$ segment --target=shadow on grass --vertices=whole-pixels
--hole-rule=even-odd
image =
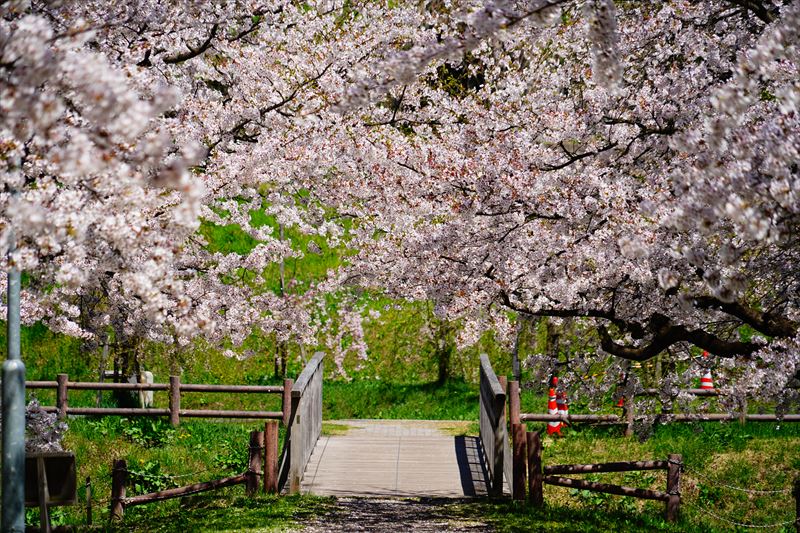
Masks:
[[[161,503],[128,509],[124,521],[108,531],[142,531],[168,533],[173,532],[185,533],[203,531],[284,531],[297,528],[319,515],[333,512],[334,499],[310,496],[260,496],[253,498],[228,494],[224,490],[211,494],[203,494],[185,498],[167,505]]]
[[[461,502],[450,507],[450,513],[463,519],[482,520],[496,532],[544,531],[551,532],[589,532],[606,531],[649,532],[654,531],[679,532],[709,531],[707,525],[699,527],[682,520],[675,524],[667,524],[660,513],[641,513],[597,507],[576,508],[546,505],[538,510],[520,503],[506,500],[473,500]]]

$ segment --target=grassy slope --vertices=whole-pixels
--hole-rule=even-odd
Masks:
[[[477,353],[489,351],[498,373],[509,373],[507,357],[488,336],[480,347],[456,354],[452,365],[459,378],[439,387],[429,382],[435,377],[434,345],[420,333],[426,314],[425,304],[409,304],[376,299],[368,305],[382,312],[381,320],[365,327],[371,355],[360,372],[351,373],[352,381],[332,380],[325,384],[324,407],[325,419],[370,418],[477,419]],[[568,432],[566,439],[545,440],[545,464],[662,458],[668,453],[682,453],[689,468],[736,486],[787,487],[800,472],[800,427],[787,424],[777,431],[774,424],[696,424],[659,428],[646,443],[619,437],[617,430],[590,429]],[[181,484],[234,474],[242,467],[248,432],[259,424],[188,421],[175,433],[161,425],[149,426],[149,421],[131,423],[112,418],[96,421],[74,418],[65,444],[77,454],[80,481],[90,475],[95,492],[95,523],[105,523],[110,485],[110,466],[112,458],[127,458],[131,470],[147,471],[158,482],[160,472],[172,475],[200,474],[174,480]],[[669,528],[660,520],[662,505],[656,503],[545,487],[546,508],[543,512],[524,509],[510,502],[479,502],[449,506],[450,513],[490,520],[500,531],[543,530],[568,531],[624,530],[645,531]],[[165,531],[285,529],[297,519],[330,509],[330,500],[315,498],[244,498],[242,486],[219,492],[130,509],[120,529]],[[280,382],[272,376],[273,341],[269,337],[249,339],[247,347],[256,355],[244,361],[227,360],[219,351],[199,344],[177,354],[162,346],[150,346],[142,356],[159,381],[166,381],[168,375],[180,371],[184,382],[269,384]],[[683,486],[688,505],[684,507],[683,520],[674,530],[726,529],[719,523],[698,513],[705,507],[743,522],[770,523],[791,518],[789,496],[750,497],[704,480],[689,470]],[[21,341],[30,379],[54,379],[55,373],[66,372],[75,380],[95,380],[99,354],[81,352],[80,342],[49,333],[42,325],[24,328]],[[277,396],[190,394],[183,397],[184,408],[279,409]],[[302,280],[318,279],[338,261],[339,252],[324,249],[322,254],[286,262],[287,275]],[[254,244],[234,228],[204,225],[203,232],[212,242],[213,251],[243,252]],[[601,474],[590,479],[663,489],[663,474]],[[54,509],[55,523],[82,523],[82,507]],[[544,410],[545,398],[527,391],[522,397],[523,411]],[[71,392],[70,405],[94,405],[94,392]],[[298,348],[292,346],[289,373],[296,376],[303,364]],[[266,285],[277,290],[277,265],[264,272]],[[304,250],[311,238],[286,232],[296,248]],[[156,406],[166,406],[166,395],[156,392]],[[53,404],[53,393],[39,393],[42,402]],[[270,220],[255,212],[253,221],[272,225]],[[145,442],[147,436],[165,439],[157,445]],[[82,482],[78,497],[85,497]],[[543,425],[530,424],[531,429],[541,429]],[[112,403],[107,393],[103,403]]]
[[[585,463],[625,460],[662,459],[671,453],[681,453],[688,468],[683,477],[682,488],[685,503],[680,524],[671,527],[662,522],[663,504],[547,486],[545,490],[546,510],[537,512],[509,502],[474,502],[446,506],[449,514],[487,519],[501,531],[543,530],[570,531],[623,530],[630,531],[725,531],[725,525],[701,513],[704,508],[740,522],[762,524],[792,520],[793,503],[789,495],[750,495],[726,488],[719,483],[762,489],[789,487],[800,474],[800,425],[752,423],[741,427],[738,423],[702,423],[658,427],[647,441],[621,437],[619,428],[579,428],[565,430],[565,438],[544,440],[544,464]],[[203,472],[196,476],[175,480],[181,484],[238,473],[235,455],[242,469],[248,431],[260,426],[256,423],[214,423],[206,421],[188,421],[160,447],[133,442],[125,432],[131,426],[110,417],[101,421],[74,418],[66,444],[79,455],[79,480],[91,475],[96,498],[107,500],[95,517],[101,521],[106,518],[111,458],[126,457],[131,469],[180,475]],[[178,531],[189,527],[200,530],[215,530],[224,520],[231,530],[249,530],[255,523],[267,529],[289,527],[294,519],[328,511],[330,500],[302,498],[277,501],[263,497],[251,502],[244,497],[242,487],[236,487],[216,494],[134,508],[125,516],[124,529],[142,524],[159,531]],[[400,385],[383,382],[358,381],[348,384],[338,382],[326,383],[324,399],[325,418],[407,418],[476,419],[477,393],[475,387],[456,380],[438,388],[433,385]],[[666,482],[662,472],[587,475],[586,479],[663,490]],[[68,509],[63,521],[75,524],[82,522],[82,508]],[[529,424],[529,429],[544,429],[544,424]]]

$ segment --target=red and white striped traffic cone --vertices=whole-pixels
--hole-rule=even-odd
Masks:
[[[624,408],[625,406],[625,397],[623,396],[622,395],[619,399],[619,400],[616,405],[616,407]]]
[[[554,376],[551,382],[551,386],[549,390],[548,407],[548,414],[554,415],[559,413],[556,399],[556,392],[555,387],[558,381],[558,378]],[[547,425],[547,434],[549,435],[560,432],[560,421],[554,421],[550,420]]]
[[[558,414],[564,416],[568,416],[568,409],[567,396],[566,392],[562,391],[557,394],[556,404],[557,403]],[[561,421],[558,431],[559,435],[561,429],[567,427],[568,423]]]
[[[705,390],[713,390],[714,388],[712,373],[710,368],[707,368],[701,378],[700,383],[700,389]],[[703,351],[703,358],[708,358],[710,354],[706,351]]]

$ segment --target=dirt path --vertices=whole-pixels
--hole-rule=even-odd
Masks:
[[[377,498],[349,498],[337,498],[334,511],[317,518],[300,531],[305,533],[340,532],[415,532],[427,533],[450,532],[492,532],[493,528],[484,522],[457,516],[447,507],[459,503],[460,500],[448,498],[425,498],[403,499]]]

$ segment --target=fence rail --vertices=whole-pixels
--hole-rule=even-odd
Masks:
[[[543,505],[543,484],[607,493],[616,495],[661,501],[666,503],[666,520],[672,522],[677,520],[681,501],[680,494],[680,484],[682,457],[676,454],[670,455],[667,460],[647,461],[632,461],[589,464],[572,464],[543,466],[541,456],[542,450],[539,432],[527,432],[526,449],[522,455],[527,457],[529,500],[535,506]],[[666,491],[661,491],[562,477],[556,474],[573,474],[639,471],[646,470],[665,470],[667,474]]]
[[[122,459],[114,460],[112,464],[112,491],[110,503],[112,519],[117,520],[122,518],[127,507],[153,503],[236,485],[244,484],[248,495],[253,496],[258,490],[259,478],[263,478],[263,492],[268,493],[275,493],[278,489],[277,481],[278,425],[276,421],[266,422],[264,431],[252,431],[250,435],[248,459],[248,470],[242,474],[144,494],[128,497],[126,493],[130,474],[135,473],[128,470],[126,461]]]
[[[287,424],[291,403],[290,396],[294,383],[292,379],[286,379],[283,386],[182,384],[179,376],[170,376],[170,383],[132,383],[82,382],[68,381],[68,374],[59,374],[57,381],[26,381],[26,389],[56,389],[56,406],[42,406],[45,411],[58,413],[60,418],[70,415],[103,416],[142,416],[169,417],[172,424],[178,427],[181,417],[194,418],[271,419],[282,420]],[[92,390],[101,391],[105,390],[132,391],[169,391],[169,409],[157,408],[69,407],[68,390]],[[181,409],[181,394],[189,392],[200,392],[246,394],[282,394],[282,411],[213,410],[207,409]]]
[[[749,421],[771,421],[800,422],[800,414],[777,415],[773,414],[749,414],[745,415],[725,413],[682,413],[668,414],[653,415],[663,421],[685,422],[700,421],[731,421],[743,419]],[[566,415],[539,413],[520,413],[520,419],[524,422],[543,422],[554,421],[592,423],[627,424],[626,417],[617,415],[570,414]]]
[[[738,421],[742,423],[746,421],[788,422],[800,422],[800,414],[755,414],[747,413],[747,406],[745,401],[738,413],[672,413],[665,410],[659,414],[655,414],[656,420],[663,423],[676,422],[728,421]],[[520,422],[542,422],[561,421],[567,423],[585,423],[594,424],[625,425],[625,436],[633,435],[633,425],[635,418],[634,409],[630,402],[626,402],[622,415],[610,414],[559,414],[537,413],[519,413]],[[712,397],[722,395],[717,389],[683,389],[682,392],[701,397]],[[646,396],[655,396],[661,393],[659,389],[647,388],[639,395]],[[511,398],[510,406],[519,405],[519,399]],[[518,395],[518,387],[513,392]]]

